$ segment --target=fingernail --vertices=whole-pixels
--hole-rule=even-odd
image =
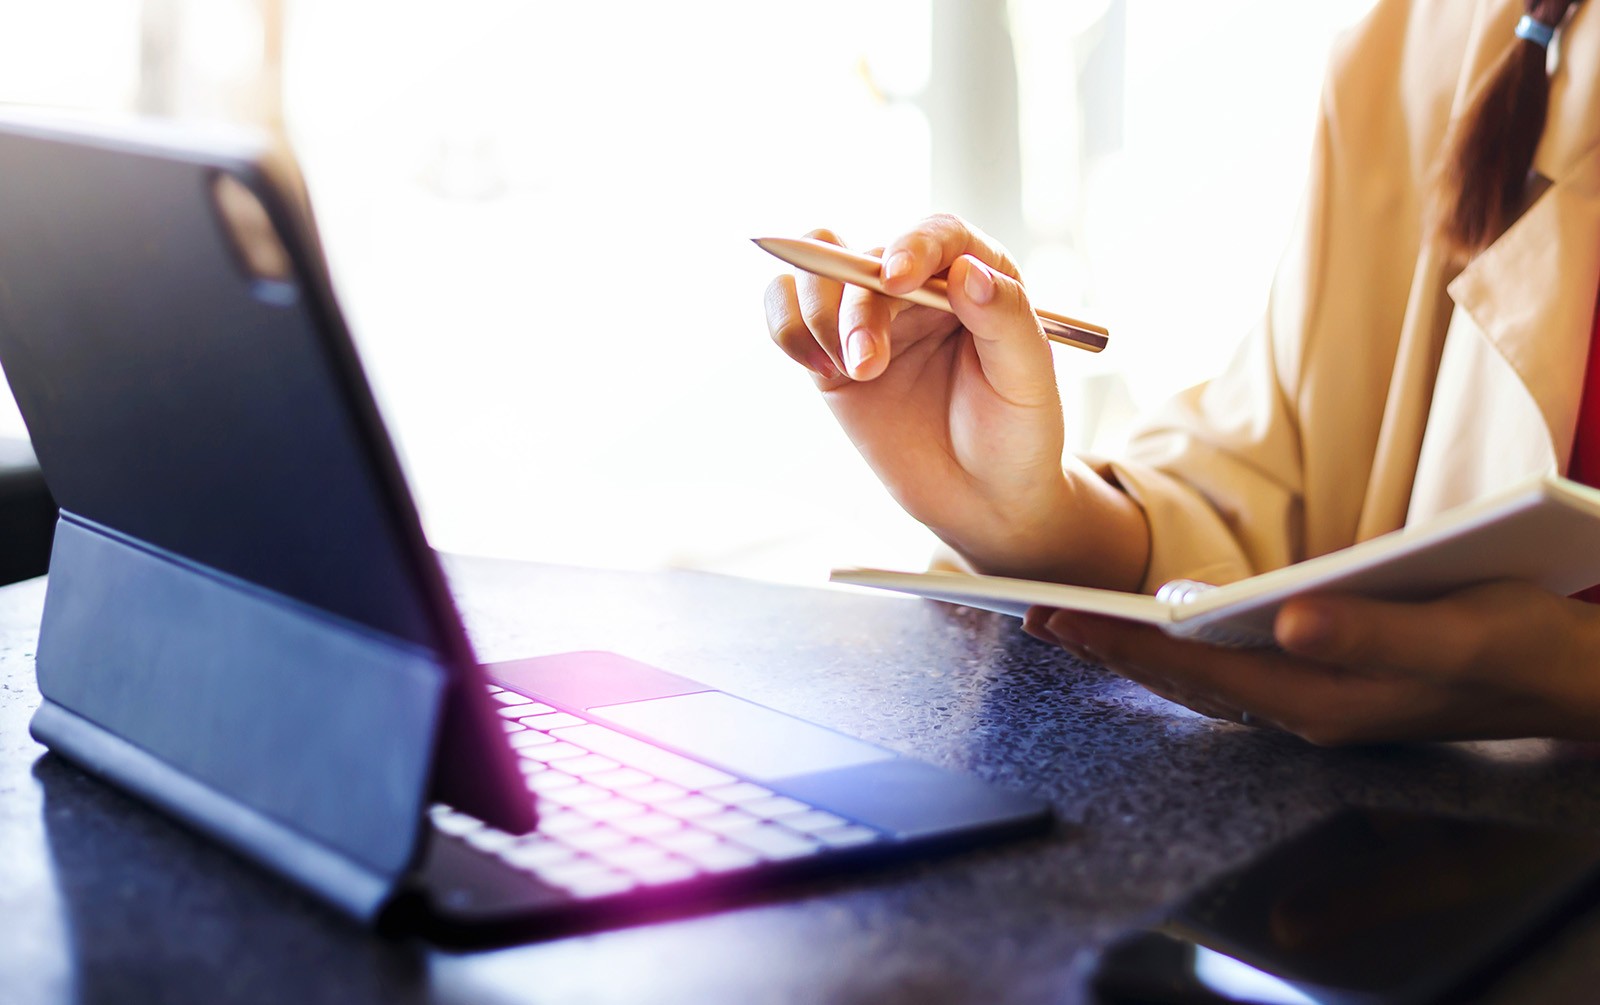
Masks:
[[[886,259],[882,267],[882,275],[885,280],[891,280],[907,274],[911,271],[913,262],[910,253],[904,250],[897,250]]]
[[[831,380],[839,377],[840,373],[827,354],[819,350],[808,358],[807,364],[809,368],[823,378]]]
[[[858,374],[876,354],[876,347],[870,331],[864,328],[856,328],[849,332],[845,340],[844,352],[846,364],[852,374]]]
[[[970,261],[965,282],[965,287],[968,297],[977,304],[987,304],[992,298],[994,294],[994,279],[987,267],[975,261]]]

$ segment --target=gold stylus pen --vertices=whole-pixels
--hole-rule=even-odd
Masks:
[[[819,240],[765,237],[752,239],[757,246],[792,266],[814,274],[871,290],[916,304],[952,313],[945,280],[937,278],[931,279],[921,287],[902,294],[889,294],[882,284],[880,259],[859,254]],[[1050,340],[1097,353],[1107,346],[1109,335],[1107,328],[1036,308],[1035,312],[1044,333]]]

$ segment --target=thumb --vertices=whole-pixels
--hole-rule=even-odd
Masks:
[[[1356,669],[1432,674],[1458,665],[1471,658],[1479,634],[1471,619],[1462,618],[1447,600],[1424,603],[1395,603],[1347,595],[1294,598],[1283,605],[1275,621],[1275,639],[1287,652]]]
[[[961,255],[948,271],[948,298],[958,318],[973,336],[981,369],[994,392],[1015,405],[1028,406],[1056,405],[1059,398],[1048,340],[1044,337],[1021,282],[988,267],[971,255]]]

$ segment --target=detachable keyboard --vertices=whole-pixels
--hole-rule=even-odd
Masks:
[[[443,939],[472,938],[466,932],[502,932],[516,936],[621,922],[696,903],[721,902],[775,882],[921,857],[1042,830],[1052,819],[1046,804],[963,773],[940,768],[616,653],[587,650],[493,664],[482,669],[539,820],[530,834],[511,834],[442,804],[431,807],[432,837],[401,910]]]
[[[436,829],[582,900],[623,893],[636,887],[679,883],[699,876],[748,869],[764,861],[785,861],[884,840],[883,832],[528,697],[517,692],[490,685],[530,793],[536,799],[540,821],[535,832],[517,837],[439,804],[430,809]]]

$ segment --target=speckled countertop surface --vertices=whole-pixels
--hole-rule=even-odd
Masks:
[[[0,1005],[72,1001],[385,1002],[1081,1002],[1091,952],[1147,912],[1204,878],[1343,805],[1411,806],[1600,829],[1600,751],[1532,742],[1333,751],[1193,715],[1024,636],[1011,619],[921,601],[774,586],[694,573],[637,574],[458,559],[448,566],[485,661],[574,649],[613,649],[900,751],[1052,802],[1062,822],[1051,835],[919,865],[795,888],[781,897],[718,913],[483,952],[457,953],[372,936],[43,751],[25,732],[37,699],[31,650],[44,591],[40,580],[0,591]],[[1595,1002],[1600,984],[1600,916],[1590,916],[1554,939],[1482,997],[1485,1002]]]

